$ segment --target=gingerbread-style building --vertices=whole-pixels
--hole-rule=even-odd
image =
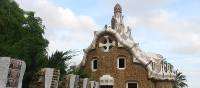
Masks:
[[[102,31],[95,31],[94,34],[94,39],[91,44],[88,48],[84,49],[84,57],[80,65],[81,66],[83,67],[88,74],[90,79],[98,82],[100,88],[172,88],[172,83],[175,78],[175,71],[172,65],[171,64],[166,62],[162,55],[158,54],[151,53],[147,53],[141,50],[139,47],[138,43],[135,42],[131,35],[131,30],[130,28],[125,26],[123,22],[122,10],[121,5],[117,4],[114,8],[114,15],[111,20],[111,26],[106,25]]]

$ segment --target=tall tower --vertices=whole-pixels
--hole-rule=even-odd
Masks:
[[[117,22],[118,23],[122,23],[122,10],[121,6],[117,3],[114,8],[114,16]]]
[[[122,10],[121,6],[117,3],[114,8],[114,16],[112,16],[111,25],[112,29],[114,29],[118,31],[118,32],[122,32],[124,28],[123,18],[122,14]]]

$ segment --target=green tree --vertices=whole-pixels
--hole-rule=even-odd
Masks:
[[[48,59],[46,48],[48,46],[48,42],[43,36],[45,27],[42,25],[42,21],[39,17],[35,17],[34,12],[29,12],[24,10],[20,8],[14,0],[0,0],[0,56],[5,56],[17,58],[25,61],[26,63],[26,70],[23,81],[23,88],[28,88],[29,83],[33,74],[38,70],[43,67],[46,66]]]
[[[181,73],[183,72],[176,71],[176,77],[174,82],[173,83],[173,88],[183,88],[188,87],[187,82],[186,84],[187,79],[186,81],[186,76]]]
[[[67,60],[68,62],[71,58],[72,59],[73,56],[75,56],[75,52],[70,50],[69,50],[65,52],[61,51],[57,51],[50,56],[48,60],[47,67],[54,68],[56,68],[60,70],[61,76],[61,77],[66,74],[66,70],[68,67]]]
[[[72,66],[71,67],[71,68],[67,70],[67,74],[72,74],[81,76],[79,77],[81,78],[88,78],[88,74],[86,72],[82,67]]]

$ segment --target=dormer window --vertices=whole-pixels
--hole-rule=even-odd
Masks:
[[[125,57],[119,57],[117,61],[117,68],[120,69],[125,69],[126,65],[126,62]]]
[[[91,63],[91,67],[92,71],[96,71],[98,67],[97,63],[98,63],[97,59],[93,59]]]

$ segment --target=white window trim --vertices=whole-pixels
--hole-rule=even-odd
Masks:
[[[120,70],[124,70],[126,67],[126,58],[124,57],[118,57],[117,62],[117,68]],[[124,68],[119,68],[119,59],[120,59],[123,58],[124,60]]]
[[[91,62],[91,69],[92,71],[96,71],[98,68],[98,60],[97,59],[93,59]],[[94,62],[93,64],[94,60],[97,60],[97,69],[94,69],[94,64],[93,66]]]
[[[139,88],[139,86],[137,82],[127,82],[126,84],[126,88],[128,88],[128,83],[136,83],[137,84],[137,88]]]

